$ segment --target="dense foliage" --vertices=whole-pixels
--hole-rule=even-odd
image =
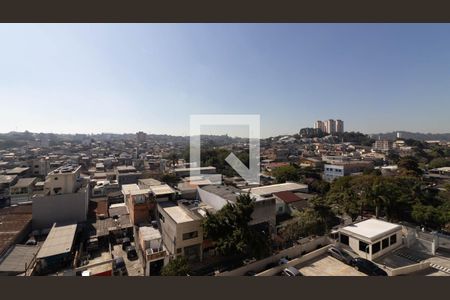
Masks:
[[[226,176],[238,176],[237,172],[225,161],[228,155],[232,152],[239,158],[246,167],[249,167],[249,158],[248,151],[242,150],[237,149],[232,151],[227,149],[221,148],[217,148],[209,146],[202,146],[200,152],[201,166],[212,166],[216,167],[217,172]],[[186,161],[190,161],[189,153],[190,153],[188,148],[183,152],[182,156]]]
[[[186,276],[189,272],[189,266],[188,262],[186,258],[182,256],[180,256],[170,261],[167,265],[162,268],[161,273],[162,276]]]
[[[296,213],[294,218],[281,229],[279,233],[285,241],[294,241],[300,238],[312,235],[324,235],[335,225],[339,224],[339,221],[329,204],[325,202],[323,198],[317,197],[310,201],[311,206],[300,212]]]
[[[251,257],[261,258],[270,254],[271,245],[268,232],[263,232],[248,224],[252,220],[251,215],[254,208],[254,202],[248,193],[238,196],[235,204],[228,203],[224,207],[214,214],[208,214],[203,224],[204,232],[207,239],[213,240],[219,253],[223,255],[243,255]]]
[[[419,178],[410,176],[402,176],[392,177],[372,175],[362,175],[358,176],[348,176],[339,178],[332,183],[330,191],[326,194],[326,200],[329,205],[335,205],[338,209],[340,213],[349,215],[353,220],[367,212],[373,213],[377,216],[384,216],[390,221],[412,221],[431,228],[439,228],[450,222],[450,200],[449,193],[426,187]]]

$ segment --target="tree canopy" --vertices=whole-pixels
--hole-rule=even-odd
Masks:
[[[223,255],[241,255],[261,258],[270,254],[271,246],[269,233],[259,230],[255,227],[248,224],[252,219],[251,216],[254,209],[254,202],[249,194],[242,194],[237,197],[236,203],[232,204],[228,203],[220,210],[213,214],[208,213],[207,218],[205,218],[203,225],[205,237],[214,241],[217,250]]]
[[[162,268],[161,273],[162,276],[186,276],[189,272],[190,270],[189,265],[187,260],[184,256],[180,256],[170,261],[167,265]]]
[[[330,190],[326,195],[326,200],[329,205],[338,207],[340,213],[346,214],[354,220],[365,212],[375,213],[376,216],[384,216],[390,221],[398,221],[400,220],[411,221],[433,228],[438,228],[450,222],[450,200],[449,193],[432,188],[425,188],[423,183],[418,177],[404,176],[398,176],[394,177],[371,175],[360,175],[358,176],[347,176],[339,178],[332,183]]]
[[[289,166],[283,166],[275,168],[272,172],[272,174],[276,179],[277,183],[283,183],[287,181],[298,181],[300,178],[297,168],[291,165],[287,165]]]

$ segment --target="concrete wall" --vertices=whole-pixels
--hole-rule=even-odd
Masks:
[[[224,272],[217,275],[218,276],[243,276],[246,272],[251,271],[259,272],[264,271],[265,266],[271,263],[277,263],[282,258],[287,256],[291,258],[294,257],[299,257],[302,253],[311,251],[315,250],[318,246],[322,246],[329,245],[330,241],[327,237],[324,236],[310,239],[308,238],[301,240],[299,244],[289,248],[281,251],[274,255],[233,270]],[[271,276],[269,275],[262,275],[258,274],[258,276]],[[286,267],[284,265],[282,269]],[[307,254],[303,255],[306,256]]]
[[[88,205],[88,193],[85,188],[77,193],[57,195],[52,195],[34,198],[32,208],[32,223],[33,229],[42,229],[51,228],[54,223],[77,223],[86,221]]]
[[[438,234],[438,248],[444,248],[448,250],[450,250],[450,237],[440,234]]]
[[[391,269],[390,274],[391,272],[391,276],[394,276],[405,275],[413,273],[426,269],[430,268],[430,262],[429,262],[424,261],[419,263],[402,267]]]
[[[289,261],[287,264],[275,267],[271,269],[263,271],[255,276],[273,276],[280,272],[284,269],[291,266],[296,266],[318,257],[326,253],[331,245],[327,245],[319,249],[306,254],[302,256]]]

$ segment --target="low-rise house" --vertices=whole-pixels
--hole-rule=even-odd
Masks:
[[[402,243],[402,226],[400,225],[373,218],[352,224],[339,229],[339,244],[344,247],[348,247],[360,256],[369,260],[373,260],[399,247]]]
[[[64,226],[59,226],[55,223],[51,229],[36,257],[37,260],[36,269],[37,274],[47,274],[56,271],[69,265],[73,257],[73,249],[77,228],[77,224],[66,225]]]
[[[15,167],[15,168],[7,170],[6,173],[6,175],[16,175],[19,177],[26,177],[31,175],[31,169],[28,167]]]
[[[286,182],[286,183],[268,185],[266,186],[257,187],[241,190],[244,192],[250,192],[251,194],[263,197],[272,197],[274,193],[280,192],[284,192],[288,191],[293,192],[302,192],[307,193],[308,191],[308,185],[304,184],[290,182]]]
[[[231,186],[212,185],[202,187],[198,187],[198,199],[208,205],[216,211],[220,210],[224,206],[229,203],[232,204],[236,203],[237,197],[241,194],[248,193],[244,190],[240,190]],[[257,225],[267,227],[269,231],[273,231],[276,223],[276,208],[275,199],[271,193],[269,197],[265,197],[251,192],[251,195],[254,200],[254,210],[252,214],[252,219],[249,223],[249,225]]]
[[[80,166],[75,167],[71,166],[63,166],[49,173],[46,178],[43,193],[37,194],[33,199],[33,203],[32,207],[33,213],[33,229],[43,229],[50,228],[55,223],[66,224],[70,223],[74,224],[86,221],[89,205],[89,185],[84,185],[80,176]]]
[[[115,171],[117,180],[119,185],[121,186],[125,184],[136,184],[142,173],[137,171],[135,167],[127,165],[128,166],[117,166]]]
[[[130,218],[132,223],[136,225],[140,224],[149,223],[154,216],[155,208],[155,201],[152,199],[150,199],[150,189],[140,189],[137,184],[122,185],[122,192],[124,195],[124,200],[127,207],[130,213]]]
[[[163,266],[167,264],[169,260],[169,257],[163,243],[161,234],[158,229],[148,226],[144,226],[139,228],[139,242],[140,250],[142,251],[145,264],[145,271],[147,276],[160,275],[160,272]]]
[[[31,201],[33,196],[33,193],[35,189],[34,187],[37,181],[37,180],[36,176],[32,178],[20,178],[16,184],[10,188],[10,202],[12,205],[21,203]]]
[[[10,188],[16,184],[18,180],[18,176],[16,175],[0,175],[0,202],[7,202],[10,198]]]
[[[276,202],[276,209],[277,215],[291,215],[295,209],[300,211],[308,207],[308,200],[315,196],[314,195],[302,193],[294,193],[290,191],[284,191],[282,192],[278,192],[273,194],[275,198]]]
[[[160,185],[154,185],[149,187],[151,198],[157,202],[159,202],[173,200],[175,200],[176,194],[175,190],[170,187],[170,186],[166,184],[162,184]]]
[[[360,173],[366,170],[372,170],[375,164],[371,161],[349,161],[345,162],[331,164],[324,164],[324,172],[323,176],[324,180],[325,180],[330,182],[337,178],[344,176]]]
[[[174,170],[175,173],[177,177],[186,177],[191,176],[191,172],[203,174],[216,174],[216,168],[212,166],[207,166],[209,167],[196,167],[182,168],[178,168]]]
[[[165,247],[172,256],[185,256],[188,260],[195,261],[202,261],[202,255],[203,232],[202,223],[202,218],[181,205],[180,206],[170,201],[157,203],[159,224],[160,224],[162,236]]]

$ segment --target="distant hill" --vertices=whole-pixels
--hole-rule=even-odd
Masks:
[[[416,133],[404,131],[393,131],[395,132],[384,133],[370,134],[371,138],[378,139],[379,136],[381,138],[379,139],[395,140],[397,137],[397,132],[400,132],[401,136],[401,138],[406,139],[413,139],[422,141],[429,140],[441,140],[450,141],[450,133],[439,133],[435,134],[431,133],[422,133],[416,132]]]

